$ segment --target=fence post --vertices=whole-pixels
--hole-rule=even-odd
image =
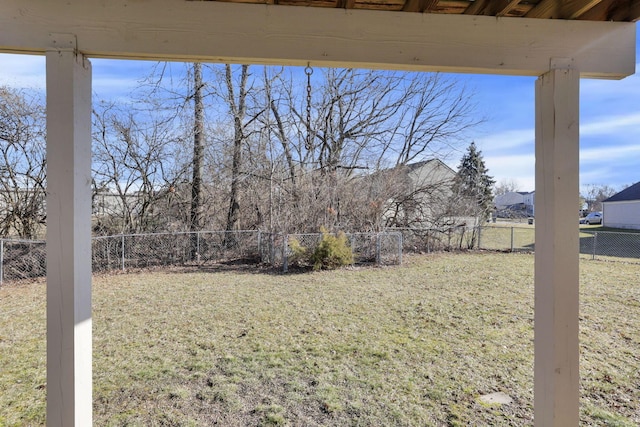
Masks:
[[[380,260],[381,255],[381,253],[380,255],[381,250],[380,233],[376,233],[376,265],[380,266],[381,264],[381,258]]]
[[[0,286],[2,286],[3,282],[3,273],[4,257],[3,259],[4,251],[4,240],[2,239],[0,239]]]
[[[286,273],[288,272],[288,253],[287,249],[288,245],[288,234],[284,234],[283,237],[282,253],[283,259],[283,272]]]
[[[121,237],[121,267],[122,271],[125,271],[125,237],[123,234]]]
[[[270,264],[275,267],[275,258],[274,260],[275,255],[275,251],[274,244],[275,246],[274,236],[274,232],[270,233],[269,238],[270,241],[268,251],[269,249],[269,256]]]
[[[478,238],[477,249],[482,249],[481,244],[481,239],[482,225],[478,226]]]
[[[510,249],[512,253],[514,250],[514,227],[511,227],[511,238]]]
[[[403,247],[403,235],[402,233],[398,233],[398,253],[399,265],[402,265]]]
[[[597,243],[597,238],[598,232],[595,232],[594,235],[593,241],[592,256],[592,260],[595,260]]]
[[[264,263],[262,247],[261,242],[261,230],[257,230],[257,243],[258,253],[260,257],[260,261]]]
[[[197,263],[200,264],[201,257],[200,250],[200,231],[197,231],[196,234],[196,253]]]

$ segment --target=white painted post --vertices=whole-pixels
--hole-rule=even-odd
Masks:
[[[535,270],[535,328],[534,411],[535,426],[571,427],[579,425],[579,341],[578,337],[579,289],[579,239],[578,228],[575,223],[575,213],[579,195],[579,72],[571,68],[570,60],[551,60],[551,70],[536,81],[536,187]]]
[[[75,50],[75,37],[67,35],[54,35],[53,46],[46,54],[47,120],[47,372],[47,426],[52,427],[92,426],[92,329],[91,304],[91,64]]]
[[[514,250],[514,227],[511,227],[510,245],[510,249],[512,253]]]

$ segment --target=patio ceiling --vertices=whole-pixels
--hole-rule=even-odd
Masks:
[[[272,4],[291,6],[300,6],[334,8],[414,12],[422,13],[479,15],[501,17],[523,17],[527,18],[605,21],[619,21],[626,22],[635,21],[640,18],[640,1],[635,0],[495,0],[320,0],[188,0],[192,1],[221,1],[237,3]]]
[[[4,0],[0,17],[0,52],[42,54],[51,49],[76,49],[88,58],[142,59],[193,62],[216,62],[328,67],[342,67],[539,76],[550,70],[551,62],[567,62],[580,73],[580,77],[618,79],[635,73],[635,23],[629,22],[640,17],[640,0],[541,0],[537,1],[491,0],[461,1],[439,0],[233,0],[229,1],[171,0]],[[398,12],[402,10],[427,13]]]

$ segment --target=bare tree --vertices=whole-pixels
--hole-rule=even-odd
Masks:
[[[494,185],[494,189],[493,190],[494,196],[498,196],[503,195],[507,193],[519,191],[519,187],[517,182],[513,179],[508,179],[504,178]]]
[[[305,99],[305,92],[282,76],[270,85],[271,109],[275,124],[273,133],[281,144],[283,164],[287,167],[289,191],[298,206],[295,210],[299,225],[317,229],[321,224],[327,227],[347,227],[358,222],[351,213],[357,196],[352,193],[353,185],[362,185],[361,176],[432,157],[445,157],[455,151],[468,129],[480,121],[473,115],[474,106],[467,91],[455,81],[437,74],[415,73],[400,73],[346,69],[327,69],[318,77],[311,78],[311,100]],[[394,190],[403,187],[399,184],[379,186],[377,191],[386,188],[390,193],[379,197],[384,200],[399,200]],[[379,227],[380,220],[367,220],[368,227]],[[306,115],[309,100],[311,104],[311,118]],[[364,203],[371,206],[383,204],[377,203]],[[424,188],[425,194],[433,190]]]
[[[146,117],[141,113],[130,111],[126,112],[113,105],[101,105],[94,112],[94,157],[93,161],[94,191],[94,209],[97,219],[98,232],[137,232],[161,230],[170,227],[166,204],[170,204],[185,175],[184,165],[176,160],[175,153],[183,141],[172,132],[173,125],[171,121],[163,121],[158,116]]]
[[[43,102],[38,96],[0,86],[0,236],[15,235],[24,238],[31,239],[44,234],[45,213],[46,163],[45,130],[45,116]]]
[[[602,211],[602,201],[603,201],[612,196],[619,191],[611,186],[603,184],[589,184],[585,186],[584,199],[587,204],[587,208],[588,212]]]

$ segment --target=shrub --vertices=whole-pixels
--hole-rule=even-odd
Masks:
[[[319,270],[324,268],[329,269],[334,269],[343,266],[353,264],[353,254],[346,236],[343,232],[338,232],[337,235],[331,235],[324,227],[321,228],[322,236],[321,240],[314,250],[311,256],[311,260],[314,270]]]
[[[290,238],[288,243],[291,250],[292,254],[289,262],[293,265],[299,266],[303,266],[308,265],[309,259],[310,257],[309,250],[305,247],[295,238]]]

